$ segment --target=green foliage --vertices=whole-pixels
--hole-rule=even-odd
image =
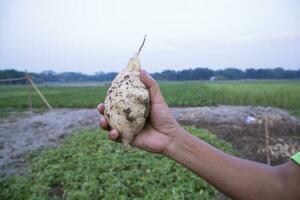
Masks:
[[[141,150],[135,149],[130,152],[124,152],[122,145],[108,141],[107,137],[104,133],[97,130],[86,130],[77,134],[73,134],[59,148],[44,150],[38,155],[33,157],[27,174],[22,176],[14,176],[0,182],[0,199],[6,200],[23,199],[134,199],[214,199],[215,193],[215,189],[191,172],[185,169],[174,162],[162,156],[148,153]],[[230,153],[234,153],[232,146],[208,132],[192,127],[186,127],[186,129],[202,139],[219,148]]]
[[[40,89],[51,105],[55,108],[67,108],[90,107],[95,107],[99,101],[104,99],[106,93],[107,87],[103,86],[97,87],[63,87],[41,86]],[[28,108],[28,99],[27,88],[24,86],[0,86],[0,108]],[[32,104],[34,108],[41,108],[45,107],[43,102],[34,90],[32,93]]]
[[[164,96],[169,106],[203,106],[226,105],[251,105],[270,106],[288,109],[300,109],[300,81],[228,81],[222,82],[186,82],[164,83],[160,84]]]
[[[270,106],[288,109],[300,109],[300,81],[226,81],[222,82],[161,82],[160,85],[162,92],[169,106],[201,106],[224,105],[253,105]],[[45,86],[39,87],[54,108],[95,108],[98,103],[103,101],[108,87],[103,85],[97,87],[93,86],[77,87],[63,87]],[[17,108],[26,109],[28,106],[28,98],[25,86],[0,86],[0,109]],[[33,98],[33,105],[36,109],[46,107],[35,92]]]

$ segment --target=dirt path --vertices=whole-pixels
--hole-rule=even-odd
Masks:
[[[56,109],[43,113],[36,114],[28,113],[24,113],[21,117],[16,117],[13,115],[5,119],[0,119],[0,175],[7,175],[16,172],[20,166],[24,165],[24,154],[30,151],[38,150],[45,146],[54,146],[60,140],[73,131],[82,128],[86,128],[97,127],[99,115],[95,109]]]
[[[282,110],[257,107],[242,107],[221,106],[217,107],[185,108],[172,108],[173,115],[183,124],[190,124],[205,128],[210,130],[214,133],[228,141],[232,142],[235,148],[241,152],[241,156],[252,160],[265,161],[264,144],[264,134],[262,130],[262,125],[257,123],[262,116],[265,115],[275,116],[276,120],[275,125],[271,127],[271,150],[273,154],[273,163],[281,162],[293,153],[300,150],[300,123],[295,119]],[[4,119],[0,119],[0,177],[14,173],[21,169],[25,162],[24,155],[29,152],[38,150],[46,146],[54,146],[63,138],[72,132],[81,128],[93,128],[98,126],[98,120],[100,116],[95,109],[55,109],[48,112],[36,114],[26,113],[21,116],[16,116],[12,115]]]

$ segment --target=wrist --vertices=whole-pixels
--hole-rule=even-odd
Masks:
[[[170,158],[178,151],[180,147],[180,143],[182,143],[183,139],[183,138],[187,133],[184,128],[183,128],[179,125],[176,132],[175,132],[174,136],[171,140],[170,142],[166,147],[162,153],[162,155],[166,156]]]

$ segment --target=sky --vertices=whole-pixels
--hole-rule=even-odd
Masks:
[[[0,0],[0,69],[8,69],[27,70],[31,72],[41,72],[45,70],[52,70],[58,72],[71,71],[92,74],[96,72],[101,72],[119,71],[126,67],[128,61],[137,51],[146,33],[148,38],[140,55],[142,67],[150,72],[158,72],[168,69],[177,70],[200,67],[207,67],[214,70],[232,67],[243,69],[250,68],[270,68],[281,67],[287,69],[300,69],[300,1],[296,0],[156,0],[149,1],[139,0],[7,0]]]

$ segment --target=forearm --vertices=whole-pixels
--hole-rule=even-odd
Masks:
[[[213,185],[221,191],[230,196],[237,199],[257,199],[258,197],[261,199],[280,199],[280,196],[276,193],[280,193],[283,188],[280,175],[276,173],[273,167],[258,163],[234,157],[227,154],[202,141],[194,136],[182,130],[170,145],[165,153],[165,155],[191,170]]]

